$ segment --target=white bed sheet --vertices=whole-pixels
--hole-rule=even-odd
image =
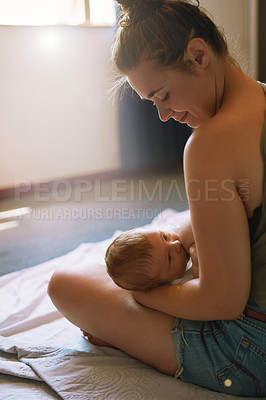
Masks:
[[[137,400],[169,400],[240,399],[240,398],[216,393],[176,380],[157,371],[128,356],[119,350],[94,346],[84,339],[79,329],[67,321],[56,309],[48,297],[46,292],[49,279],[54,270],[61,266],[82,264],[86,265],[90,262],[103,263],[105,250],[113,238],[101,242],[82,244],[74,251],[66,255],[37,266],[0,277],[0,399],[46,400],[50,399]],[[185,214],[168,209],[162,212],[150,225],[159,227],[180,223]],[[120,232],[115,232],[114,237]]]

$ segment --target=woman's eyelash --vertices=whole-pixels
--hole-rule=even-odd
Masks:
[[[169,257],[169,262],[171,262],[171,255],[169,253],[168,259]]]
[[[167,240],[167,236],[168,235],[164,234],[163,235],[164,240],[168,241]]]
[[[158,99],[162,102],[164,102],[168,100],[169,98],[169,93],[167,93],[163,99]],[[153,106],[156,106],[156,104],[157,103],[153,102]]]
[[[164,102],[167,101],[169,98],[169,93],[167,93],[165,97],[160,101]]]

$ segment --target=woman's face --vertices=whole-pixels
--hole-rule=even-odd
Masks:
[[[165,122],[172,118],[182,123],[186,123],[193,128],[197,128],[204,122],[210,119],[216,113],[216,94],[215,81],[207,70],[200,70],[193,73],[189,73],[176,68],[156,67],[151,61],[142,61],[139,65],[128,73],[128,80],[131,86],[139,95],[144,100],[151,100],[157,108],[161,120]]]

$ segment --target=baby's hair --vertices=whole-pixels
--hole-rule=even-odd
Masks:
[[[151,277],[151,268],[149,268],[153,260],[152,255],[152,246],[145,232],[137,229],[126,231],[121,234],[111,243],[106,252],[105,256],[105,260],[107,268],[107,272],[116,284],[121,287],[128,290],[144,290],[151,289],[159,285],[160,283],[156,277]]]
[[[223,34],[204,10],[200,7],[198,1],[194,5],[191,1],[171,0],[117,0],[121,7],[119,24],[112,54],[114,63],[121,75],[126,75],[144,59],[154,62],[159,66],[164,67],[176,66],[191,73],[191,64],[184,59],[185,50],[190,39],[197,38],[201,38],[208,44],[216,54],[222,57],[229,55],[227,43]]]

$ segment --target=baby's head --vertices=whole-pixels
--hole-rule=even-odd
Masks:
[[[158,286],[160,282],[151,282],[150,266],[152,261],[152,245],[143,230],[139,229],[134,229],[123,232],[111,243],[106,252],[105,259],[108,273],[116,284],[124,289],[133,290],[144,290],[148,287],[153,286]]]
[[[167,283],[182,276],[186,268],[187,262],[187,256],[176,234],[169,232],[164,232],[157,230],[149,230],[138,228],[132,230],[123,232],[114,240],[108,248],[105,257],[108,273],[116,284],[121,287],[128,290],[144,290],[151,289],[158,286],[163,283]]]

